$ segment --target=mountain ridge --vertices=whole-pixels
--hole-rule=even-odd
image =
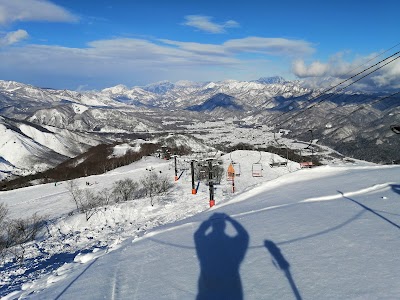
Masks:
[[[118,140],[132,133],[145,132],[158,132],[180,130],[189,132],[199,124],[214,127],[210,122],[214,122],[223,128],[234,120],[243,120],[237,123],[251,127],[269,126],[270,133],[281,127],[289,132],[287,137],[294,140],[299,139],[308,141],[311,130],[320,142],[346,155],[377,162],[388,162],[400,160],[398,156],[399,139],[389,129],[390,125],[398,123],[400,110],[398,97],[393,97],[378,103],[383,94],[362,93],[349,91],[342,93],[321,94],[321,90],[315,90],[305,87],[299,80],[289,81],[281,77],[272,77],[249,81],[226,80],[215,82],[197,82],[181,81],[174,84],[164,81],[143,87],[129,88],[123,85],[119,85],[98,91],[79,92],[66,90],[45,89],[11,81],[0,81],[0,115],[20,122],[14,134],[18,134],[23,122],[30,122],[30,133],[35,131],[33,124],[52,131],[55,136],[59,130],[67,134],[71,144],[77,145],[74,155],[85,149],[90,140],[100,144]],[[84,136],[83,140],[76,144],[74,134]],[[70,150],[63,150],[60,154],[70,156]]]

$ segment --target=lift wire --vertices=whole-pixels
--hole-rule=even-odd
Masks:
[[[326,97],[307,107],[292,116],[288,118],[284,121],[278,124],[280,126],[286,123],[296,117],[311,109],[325,101],[329,98],[333,96],[338,96],[335,94],[331,94]],[[340,92],[359,81],[366,77],[375,72],[399,58],[400,58],[400,56],[398,56],[393,59],[380,66],[366,74],[351,83],[340,89],[336,92]],[[375,66],[391,57],[393,57],[393,55],[385,59],[374,65]],[[365,70],[356,75],[358,75],[362,73],[371,68],[372,67],[370,67]],[[399,53],[400,53],[400,51],[394,54],[395,55]],[[356,76],[355,74],[352,78]],[[346,80],[347,82],[350,78]]]
[[[259,159],[259,160],[255,163],[258,164],[261,162],[262,158],[262,155],[260,150],[259,152],[259,156],[260,154]]]
[[[328,121],[330,122],[335,121],[340,121],[340,120],[350,116],[355,113],[361,110],[366,108],[366,106],[365,105],[361,105],[361,106],[357,108],[351,112],[345,115],[344,115],[329,119]],[[387,99],[395,96],[396,95],[400,94],[400,91],[398,91],[382,98],[379,98],[369,104],[372,105]],[[297,135],[292,136],[295,138],[298,137],[303,134],[301,133]],[[338,141],[339,142],[343,141],[346,137]]]
[[[339,117],[334,117],[328,120],[329,122],[333,121],[340,120],[343,118],[348,117],[354,113],[365,108],[366,101],[364,101],[360,106],[353,111],[346,115],[338,116]],[[398,94],[400,94],[400,91],[394,93],[389,95],[382,98],[378,98],[378,99],[369,103],[371,106],[386,99],[390,98]],[[339,108],[337,107],[331,110],[332,111]],[[369,98],[370,97],[366,98],[368,100]]]
[[[358,66],[354,68],[343,75],[347,75],[358,69],[363,66],[374,60],[378,57],[386,53],[400,45],[400,43],[397,44],[386,50],[379,53],[375,56],[367,61],[366,61]]]
[[[394,56],[400,53],[400,50],[392,55],[382,60],[375,64],[360,72],[341,82],[334,86],[323,91],[316,96],[315,96],[307,101],[310,102],[317,99],[327,92],[350,80],[358,76],[372,68],[376,67],[376,66]],[[338,90],[338,93],[342,91],[353,84],[369,75],[374,72],[378,70],[384,66],[388,64],[387,62],[385,65],[381,66],[364,76],[358,79],[345,87]],[[289,113],[291,111],[287,111],[269,121],[271,122],[285,114]],[[317,102],[318,104],[335,95],[336,94],[329,94],[326,99],[321,100]],[[396,58],[389,62],[390,63],[400,57],[396,57]],[[285,121],[281,124],[286,123]],[[310,108],[305,108],[306,110]]]
[[[354,75],[347,79],[340,82],[336,85],[330,88],[324,90],[315,96],[308,100],[308,102],[312,101],[319,98],[324,94],[332,90],[346,82],[350,80],[375,67],[381,63],[395,56],[400,53],[400,51],[397,52],[382,60],[362,71]],[[400,45],[399,43],[380,53],[369,60],[358,66],[346,73],[346,75],[358,69],[362,66],[374,60],[378,57],[384,54]],[[305,108],[305,110],[298,113],[285,121],[275,125],[275,128],[283,124],[304,112],[318,105],[332,96],[334,95],[332,94],[326,98],[319,101],[315,104],[309,107]],[[340,90],[341,91],[369,75],[390,63],[399,58],[399,57],[394,58],[394,59],[382,66],[377,68],[366,75],[362,77],[350,84]],[[398,94],[399,93],[395,93],[388,96],[377,100],[372,103],[373,104]],[[268,122],[273,122],[273,121],[290,112],[291,111],[287,111],[277,116]],[[364,106],[360,107],[362,108],[358,108],[349,114],[348,116],[354,113],[359,110],[364,108]],[[279,144],[275,137],[275,132],[274,137],[275,142],[279,145]]]
[[[375,67],[385,61],[395,56],[400,53],[400,51],[398,51],[390,56],[365,69],[350,77],[349,78],[342,81],[332,87],[326,89],[319,93],[315,96],[308,100],[306,102],[310,102],[317,99],[322,96],[326,93],[334,89],[348,81]],[[273,121],[290,112],[290,110],[282,113],[271,120],[269,120],[269,122],[273,122]],[[396,44],[395,46],[389,49],[372,59],[374,59],[384,53],[397,46]],[[357,80],[352,83],[352,84],[362,79],[367,76],[364,76]],[[357,69],[363,65],[360,65],[360,66],[348,72],[349,73]],[[378,67],[375,71],[380,69],[382,67]],[[345,88],[343,88],[338,91],[341,91]],[[346,88],[351,85],[351,84],[345,87]],[[332,94],[328,96],[330,97],[334,94]],[[400,58],[398,57],[393,60]],[[374,73],[372,72],[367,75]],[[390,61],[391,62],[394,60]],[[323,100],[324,101],[327,99]],[[300,108],[303,109],[305,108]]]
[[[329,121],[340,120],[349,116],[357,112],[357,111],[367,108],[363,105],[354,110],[350,113],[345,115],[346,116],[340,116],[332,119]],[[391,94],[382,98],[376,99],[375,101],[371,102],[371,105],[382,101],[397,95],[400,94],[400,91],[397,92],[392,94]],[[336,142],[339,143],[345,140],[348,137],[345,137],[341,139]],[[294,137],[302,135],[300,134],[296,135]],[[336,131],[335,129],[334,131]]]
[[[399,51],[384,59],[364,70],[353,76],[348,79],[341,82],[337,85],[331,88],[324,91],[318,95],[309,100],[310,101],[316,99],[326,92],[340,85],[372,68],[389,59],[400,53]],[[276,127],[281,125],[296,117],[302,113],[318,105],[332,96],[334,95],[332,94],[327,97],[320,100],[316,103],[308,107],[303,111],[301,111],[293,116],[284,121],[279,124],[275,125]],[[395,58],[381,66],[375,69],[346,86],[338,91],[342,91],[350,86],[378,70],[394,61],[400,57],[400,56],[395,57]],[[371,103],[371,105],[379,102],[394,96],[400,93],[399,91],[390,95],[376,100]],[[365,63],[367,63],[386,52],[398,46],[400,43],[381,53]],[[347,115],[348,116],[355,113],[360,110],[366,107],[362,105]],[[272,121],[276,119],[289,112],[285,112],[277,117],[270,121]],[[354,71],[358,67],[349,72]],[[335,118],[330,120],[330,121],[335,120]],[[342,116],[341,118],[346,117],[346,116]],[[340,96],[339,94],[335,96]]]
[[[335,118],[332,120],[340,120],[346,117],[348,117],[356,112],[366,108],[366,106],[365,105],[361,105],[361,106],[357,108],[348,114],[346,115]],[[387,96],[380,98],[370,103],[371,106],[386,99],[390,98],[398,94],[400,94],[400,91],[399,91]]]

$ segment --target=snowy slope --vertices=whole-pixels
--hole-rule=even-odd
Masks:
[[[265,185],[240,197],[235,204],[228,204],[179,223],[150,233],[132,243],[127,242],[113,252],[97,258],[95,253],[84,254],[79,260],[81,267],[34,297],[69,299],[80,298],[153,299],[194,299],[199,292],[197,284],[200,271],[197,253],[206,252],[220,255],[218,260],[206,262],[202,272],[214,271],[209,280],[215,281],[216,293],[220,292],[231,299],[241,299],[230,294],[230,289],[224,290],[224,277],[236,277],[230,274],[231,262],[224,257],[241,256],[240,249],[247,238],[239,236],[236,248],[226,248],[218,242],[226,237],[220,232],[215,240],[194,244],[194,234],[207,219],[224,217],[215,213],[226,213],[240,223],[249,236],[250,240],[245,257],[240,268],[242,286],[237,288],[248,299],[295,299],[297,294],[306,299],[396,299],[400,293],[398,269],[400,265],[398,254],[399,215],[400,210],[398,186],[390,185],[392,177],[399,174],[399,168],[387,168],[378,167],[363,169],[334,169],[324,168],[310,172],[304,171]],[[231,290],[236,285],[230,281]],[[229,234],[235,233],[231,226]],[[225,272],[216,272],[219,268]],[[310,186],[319,187],[313,190]],[[268,247],[263,246],[266,240]],[[206,265],[213,263],[219,266]]]
[[[27,170],[28,172],[33,170],[40,171],[44,170],[61,162],[65,157],[51,150],[47,147],[38,143],[27,136],[8,128],[4,125],[0,123],[0,157],[7,161],[14,166],[18,168]]]
[[[74,132],[64,129],[48,126],[41,126],[25,121],[19,121],[0,117],[0,180],[10,174],[25,175],[48,169],[49,167],[53,167],[70,157],[76,156],[87,150],[87,149],[100,143],[99,139],[84,133]]]
[[[88,148],[88,145],[85,145],[82,141],[81,143],[77,142],[77,138],[79,141],[79,135],[66,130],[60,129],[55,128],[54,130],[65,134],[58,134],[55,132],[43,132],[31,126],[26,125],[22,123],[19,128],[25,135],[31,138],[38,143],[47,147],[56,152],[69,157],[73,157],[81,153],[83,150]],[[95,140],[86,139],[85,142],[90,143],[93,145],[97,144]]]
[[[287,168],[264,168],[264,177],[254,179],[250,174],[252,164],[259,156],[258,152],[240,151],[232,155],[241,165],[242,174],[237,179],[238,192],[234,195],[227,192],[228,183],[216,189],[217,206],[207,210],[208,188],[202,185],[197,195],[190,195],[190,183],[184,175],[170,194],[171,202],[151,208],[135,201],[112,207],[114,223],[107,221],[107,213],[92,220],[90,224],[82,223],[76,215],[63,220],[63,226],[55,224],[63,234],[60,238],[59,255],[53,254],[45,261],[44,274],[24,279],[22,274],[35,274],[21,267],[18,278],[22,285],[15,284],[13,292],[4,298],[65,299],[194,299],[199,293],[209,299],[218,294],[230,299],[241,299],[240,294],[249,299],[397,299],[400,291],[398,270],[400,266],[398,255],[400,220],[400,166],[326,166],[308,170],[297,170],[296,163]],[[16,204],[9,208],[14,216],[21,214],[21,210],[32,212],[47,210],[54,217],[70,209],[63,186],[42,185],[19,190],[0,193],[3,202]],[[126,176],[137,178],[150,169],[171,174],[169,162],[149,158],[140,162],[113,171],[108,174],[81,179],[81,183],[88,180],[96,183],[93,188],[108,186],[113,180]],[[206,211],[183,220],[153,229],[158,224],[164,224],[190,216],[205,209]],[[9,285],[9,269],[4,269],[2,280]],[[89,246],[86,251],[76,251],[79,245],[84,245],[86,239]],[[264,165],[271,157],[267,152],[260,157]],[[200,271],[205,279],[206,285],[198,285]],[[28,199],[36,199],[42,203],[40,208]],[[227,224],[226,234],[219,229],[222,223]],[[230,160],[230,156],[224,156],[225,167]],[[108,232],[107,226],[120,231]],[[213,226],[213,232],[209,233],[206,226]],[[46,245],[43,241],[37,243],[38,247]],[[109,239],[101,239],[109,233]],[[125,223],[124,227],[115,223]],[[51,251],[43,247],[41,251]],[[122,218],[121,211],[126,211]]]

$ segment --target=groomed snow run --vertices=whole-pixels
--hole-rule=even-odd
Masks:
[[[203,185],[197,195],[190,195],[190,184],[183,175],[170,195],[172,202],[150,208],[133,201],[112,207],[118,216],[123,208],[134,207],[138,212],[129,214],[130,222],[136,222],[135,218],[147,218],[147,230],[134,231],[126,224],[118,240],[114,231],[108,240],[94,229],[107,219],[100,217],[91,225],[80,223],[76,215],[62,220],[65,226],[76,226],[70,231],[58,224],[73,251],[68,252],[66,247],[53,254],[46,263],[54,265],[45,274],[22,282],[19,287],[2,293],[5,299],[194,299],[280,299],[399,299],[400,293],[400,238],[400,166],[324,166],[300,171],[293,163],[289,168],[264,168],[264,178],[253,178],[249,172],[253,161],[260,154],[244,151],[235,153],[235,158],[241,163],[242,173],[238,182],[238,191],[233,195],[227,192],[228,185],[217,187],[216,206],[207,209],[208,189]],[[152,171],[170,172],[170,162],[148,159],[103,175],[81,180],[108,185],[112,177],[138,176],[153,166]],[[0,198],[10,204],[11,212],[15,217],[17,206],[35,212],[29,201],[28,191],[51,189],[48,185],[0,193]],[[102,243],[94,243],[84,251],[76,250],[81,240],[74,240],[70,232],[79,231],[80,239],[84,238],[83,232]],[[71,208],[66,203],[67,195],[53,193],[60,211],[66,212]],[[11,207],[11,198],[15,199],[15,206]],[[229,160],[227,155],[224,159],[225,167]],[[63,262],[57,264],[56,255]],[[11,279],[4,275],[2,281]],[[2,270],[7,271],[7,266],[1,266]],[[34,271],[25,268],[26,273]]]

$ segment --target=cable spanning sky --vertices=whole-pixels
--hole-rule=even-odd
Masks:
[[[382,51],[400,43],[398,31],[398,14],[400,2],[394,0],[336,1],[300,1],[296,0],[276,1],[248,0],[244,1],[190,0],[116,0],[112,1],[38,0],[0,0],[0,80],[13,80],[38,86],[78,90],[87,89],[100,89],[122,83],[128,86],[143,85],[162,80],[218,81],[228,79],[249,80],[278,75],[288,79],[303,79],[315,85],[328,77],[334,81],[349,77],[349,71]],[[395,61],[364,81],[363,85],[372,89],[400,88],[400,63]],[[398,45],[392,53],[400,50]]]

